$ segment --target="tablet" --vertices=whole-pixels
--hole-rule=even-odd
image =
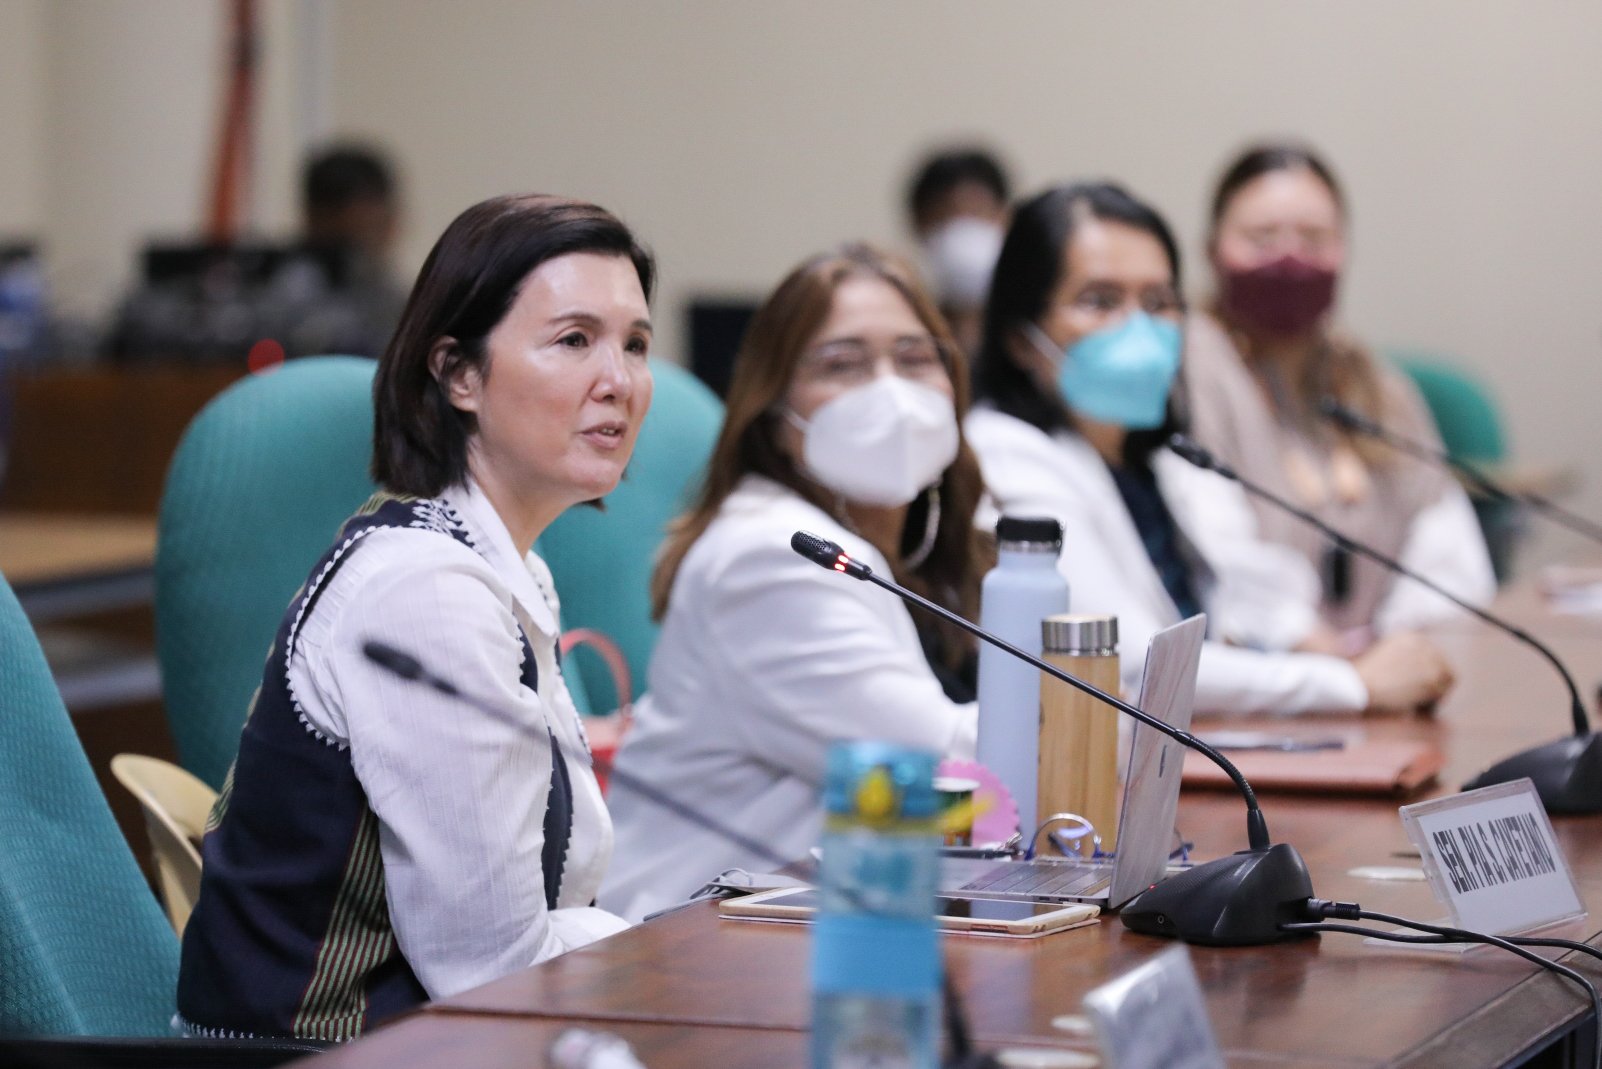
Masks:
[[[936,899],[938,924],[944,930],[1028,936],[1094,923],[1101,911],[1097,905],[1085,903],[1043,903],[940,896]],[[737,918],[803,922],[809,920],[817,909],[818,893],[814,888],[787,888],[722,901],[719,906],[721,915]]]

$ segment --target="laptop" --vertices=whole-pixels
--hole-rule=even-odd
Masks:
[[[942,858],[940,894],[954,896],[1052,902],[1095,902],[1108,909],[1117,908],[1166,876],[1186,748],[1166,735],[1136,720],[1120,812],[1117,848],[1112,862],[1079,859],[1018,861],[954,858]],[[1200,614],[1154,634],[1148,649],[1138,708],[1174,727],[1187,731],[1192,717],[1199,661],[1207,618]]]

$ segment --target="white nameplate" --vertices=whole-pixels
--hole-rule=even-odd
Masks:
[[[1213,1032],[1200,987],[1185,945],[1177,944],[1117,978],[1089,992],[1082,1002],[1097,1035],[1104,1069],[1225,1069],[1225,1062]]]
[[[1491,934],[1518,933],[1581,916],[1586,911],[1547,815],[1530,780],[1526,778],[1400,808],[1403,825],[1421,855],[1423,867],[1435,896],[1450,910],[1453,926]]]

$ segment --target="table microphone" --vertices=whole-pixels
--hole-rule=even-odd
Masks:
[[[1468,790],[1527,777],[1533,782],[1547,811],[1554,814],[1589,814],[1602,812],[1602,741],[1591,731],[1582,698],[1570,673],[1550,649],[1526,631],[1458,597],[1431,580],[1361,542],[1355,541],[1300,507],[1246,479],[1188,436],[1174,433],[1167,442],[1169,450],[1196,466],[1216,473],[1321,532],[1340,547],[1370,559],[1395,574],[1417,582],[1482,621],[1535,649],[1557,670],[1569,690],[1574,735],[1514,755],[1495,764],[1463,786]]]
[[[1300,853],[1288,844],[1272,844],[1255,792],[1236,767],[1217,750],[1191,735],[1015,646],[921,596],[874,573],[870,567],[850,557],[841,546],[806,531],[796,531],[790,544],[799,555],[848,577],[871,582],[1095,698],[1211,759],[1228,775],[1246,800],[1249,849],[1195,866],[1147,889],[1120,910],[1124,926],[1145,934],[1171,936],[1203,945],[1259,945],[1295,937],[1280,925],[1306,915],[1306,903],[1312,896],[1311,881]]]
[[[1544,496],[1530,491],[1515,491],[1507,488],[1447,451],[1397,433],[1340,404],[1335,398],[1326,397],[1319,404],[1320,412],[1340,427],[1380,441],[1394,449],[1429,463],[1450,468],[1480,493],[1493,499],[1521,504],[1591,541],[1602,544],[1602,525],[1563,508]]]
[[[794,859],[781,857],[767,845],[674,798],[654,786],[592,753],[584,759],[609,779],[610,785],[634,792],[702,830],[708,831],[778,869],[790,865]],[[402,679],[424,685],[498,719],[511,719],[511,714],[500,705],[460,689],[453,681],[430,672],[417,657],[386,643],[368,639],[361,644],[364,658]],[[973,1048],[965,1006],[948,969],[942,971],[942,992],[950,1049],[942,1069],[999,1069],[1000,1063],[990,1054]],[[573,756],[551,736],[550,743],[563,752],[564,758]],[[1294,919],[1306,919],[1306,913]]]

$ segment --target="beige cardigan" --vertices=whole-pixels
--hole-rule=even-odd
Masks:
[[[1354,500],[1343,500],[1334,492],[1312,497],[1296,490],[1285,459],[1298,454],[1328,473],[1330,443],[1321,426],[1280,418],[1224,328],[1212,317],[1198,313],[1187,324],[1185,360],[1186,395],[1192,435],[1245,477],[1299,504],[1350,537],[1402,561],[1470,602],[1485,603],[1495,592],[1494,577],[1473,510],[1461,488],[1437,468],[1399,454],[1387,462],[1368,466],[1366,490]],[[1459,611],[1419,585],[1396,578],[1372,561],[1353,559],[1347,598],[1337,603],[1326,588],[1320,612],[1335,629],[1368,628],[1383,633],[1425,626]],[[1383,364],[1377,368],[1383,393],[1384,423],[1401,434],[1439,447],[1439,435],[1419,394],[1402,374]],[[1297,549],[1322,576],[1329,543],[1324,536],[1265,501],[1252,498],[1261,538]]]

